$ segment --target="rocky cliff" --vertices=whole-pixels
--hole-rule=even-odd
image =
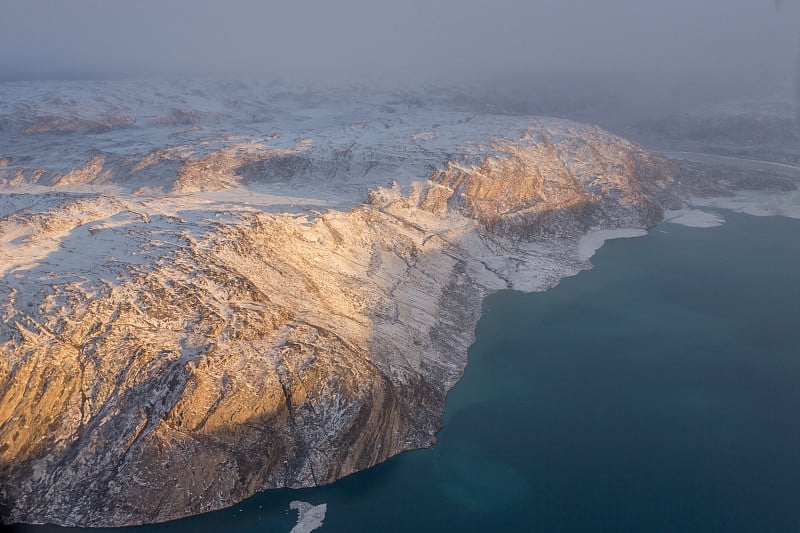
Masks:
[[[186,110],[192,121],[162,120],[169,112],[123,108],[114,100],[115,115],[84,116],[74,109],[67,119],[29,103],[4,115],[6,139],[14,139],[19,151],[1,155],[0,238],[0,507],[3,521],[95,526],[156,522],[225,507],[264,489],[325,484],[406,450],[432,445],[447,394],[462,374],[483,297],[496,289],[544,290],[586,266],[575,253],[579,237],[589,229],[648,228],[691,192],[715,189],[712,183],[599,128],[563,121],[416,111],[417,105],[391,110],[313,106],[306,119],[295,106],[292,119],[266,121],[246,138],[228,136],[244,126],[256,103],[213,115],[214,131],[197,129],[203,113]],[[257,109],[274,116],[286,110],[270,99]],[[56,147],[76,147],[62,162]]]

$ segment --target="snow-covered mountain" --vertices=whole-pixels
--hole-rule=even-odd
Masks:
[[[588,265],[580,238],[589,231],[649,228],[690,195],[722,191],[714,181],[596,127],[556,119],[479,114],[462,109],[447,88],[418,92],[355,88],[320,91],[279,84],[133,81],[0,83],[0,515],[4,520],[99,526],[155,522],[224,507],[263,489],[325,484],[408,449],[429,446],[439,426],[446,394],[462,374],[483,296],[498,289],[544,290]]]

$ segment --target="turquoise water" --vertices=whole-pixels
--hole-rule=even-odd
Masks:
[[[642,531],[800,532],[800,221],[726,214],[726,225],[703,230],[663,224],[645,238],[610,241],[594,257],[595,268],[563,281],[557,288],[542,294],[499,293],[487,299],[464,379],[451,391],[438,444],[431,449],[408,453],[327,487],[300,491],[274,491],[258,495],[231,509],[171,523],[123,531],[290,531],[297,515],[287,509],[292,499],[329,504],[323,532],[430,531]],[[55,528],[19,529],[40,532]]]

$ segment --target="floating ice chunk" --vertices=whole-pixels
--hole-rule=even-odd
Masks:
[[[309,533],[317,529],[322,526],[327,510],[327,504],[314,505],[307,502],[299,501],[291,501],[289,509],[298,511],[298,518],[296,524],[289,533]]]

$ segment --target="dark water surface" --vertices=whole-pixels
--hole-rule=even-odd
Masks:
[[[487,299],[464,379],[451,391],[438,444],[432,449],[404,454],[372,469],[319,489],[267,492],[227,510],[156,526],[111,531],[289,531],[297,516],[287,508],[292,499],[329,504],[322,532],[499,531],[637,531],[800,532],[800,221],[726,214],[728,222],[719,228],[697,229],[663,224],[644,238],[609,241],[594,258],[595,268],[563,281],[557,288],[542,294],[499,293]],[[19,529],[23,531],[68,530],[48,528]]]

